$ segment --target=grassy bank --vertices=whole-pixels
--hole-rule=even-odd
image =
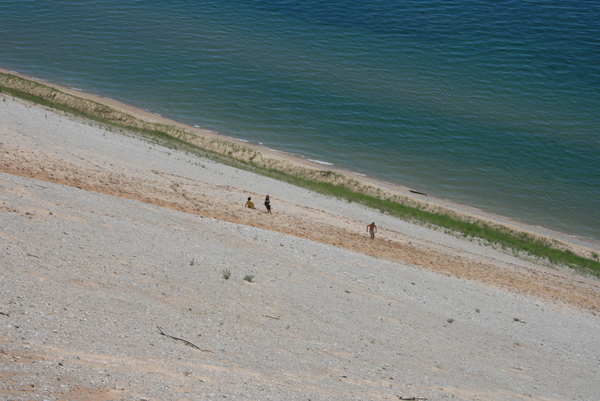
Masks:
[[[72,95],[33,81],[9,74],[0,73],[0,92],[102,124],[115,131],[124,131],[145,137],[163,145],[183,150],[299,186],[327,195],[359,203],[395,217],[440,228],[456,235],[460,235],[523,255],[539,258],[558,265],[567,266],[600,277],[600,262],[596,254],[586,257],[576,254],[556,243],[524,233],[511,230],[505,227],[474,220],[466,220],[451,211],[422,204],[410,198],[396,195],[335,172],[302,167],[282,160],[271,159],[254,149],[223,140],[201,135],[177,126],[157,123],[143,119],[100,103]]]

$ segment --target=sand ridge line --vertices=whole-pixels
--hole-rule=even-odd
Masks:
[[[494,285],[533,296],[538,296],[571,304],[594,311],[600,311],[600,299],[597,288],[588,288],[587,283],[546,271],[542,272],[531,269],[501,267],[481,260],[471,255],[442,247],[408,243],[401,240],[407,236],[396,232],[394,241],[389,236],[379,235],[375,241],[368,240],[366,235],[349,229],[353,226],[361,229],[363,223],[315,209],[286,202],[284,210],[267,217],[261,210],[244,209],[243,205],[230,201],[226,195],[237,194],[243,200],[242,190],[227,186],[221,186],[157,171],[151,170],[155,178],[150,178],[146,175],[127,172],[114,173],[82,158],[80,162],[67,161],[39,150],[17,145],[1,143],[0,171],[26,177],[142,202],[183,212],[280,232],[347,249],[377,257],[422,267],[432,271],[475,280],[490,285]]]

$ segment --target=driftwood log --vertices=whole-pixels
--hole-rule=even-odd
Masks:
[[[202,349],[196,345],[187,340],[169,335],[164,332],[160,326],[157,326],[158,330],[159,330],[160,334],[175,340],[180,341],[184,343],[189,346],[204,352],[209,352],[214,353],[214,352],[210,350]]]

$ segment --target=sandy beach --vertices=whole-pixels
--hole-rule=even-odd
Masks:
[[[2,268],[0,272],[0,318],[1,398],[8,400],[192,400],[215,399],[282,400],[396,400],[400,399],[517,400],[597,400],[600,395],[598,376],[600,368],[600,285],[599,281],[439,231],[399,220],[353,203],[339,200],[167,148],[0,94],[0,159]],[[530,227],[436,199],[427,201],[552,237],[580,253],[598,252],[598,245]],[[143,111],[127,108],[130,113],[165,123],[177,124]],[[375,241],[371,241],[365,227],[373,221],[379,226]],[[266,214],[262,201],[267,194],[272,197],[273,215]],[[293,163],[311,163],[274,152],[268,156],[283,158]],[[243,208],[247,197],[253,197],[258,209]],[[407,189],[386,187],[410,197]],[[125,109],[109,99],[95,99]]]

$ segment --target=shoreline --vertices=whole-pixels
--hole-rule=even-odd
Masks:
[[[254,143],[181,122],[117,100],[90,93],[0,67],[0,72],[17,76],[26,80],[42,84],[68,94],[98,103],[129,114],[148,122],[162,124],[183,129],[202,137],[206,137],[248,148],[263,154],[266,158],[313,170],[321,170],[325,169],[365,184],[411,200],[417,203],[448,210],[457,214],[492,224],[496,224],[507,227],[513,230],[552,240],[556,240],[588,253],[600,251],[600,241],[593,238],[572,235],[497,214],[464,204],[460,204],[449,200],[418,192],[402,185],[388,182],[372,177],[350,171],[325,162],[315,161]]]
[[[0,129],[0,172],[140,202],[185,213],[267,230],[276,234],[286,234],[323,244],[342,248],[380,259],[414,266],[437,273],[467,279],[535,297],[562,300],[595,312],[600,311],[600,298],[596,295],[598,280],[570,268],[547,265],[543,260],[528,257],[437,228],[411,222],[344,199],[321,194],[259,174],[158,144],[139,136],[106,130],[104,126],[19,99],[11,100],[4,96]],[[266,220],[259,203],[264,195],[270,193],[275,211]],[[365,241],[365,225],[377,221],[380,232],[376,241]],[[249,213],[242,207],[248,195],[258,201],[258,209]],[[166,158],[161,169],[148,160],[147,152],[159,153],[161,158]],[[589,252],[588,248],[562,244],[580,252]],[[171,168],[171,163],[181,164],[181,158],[187,161],[177,169]]]

